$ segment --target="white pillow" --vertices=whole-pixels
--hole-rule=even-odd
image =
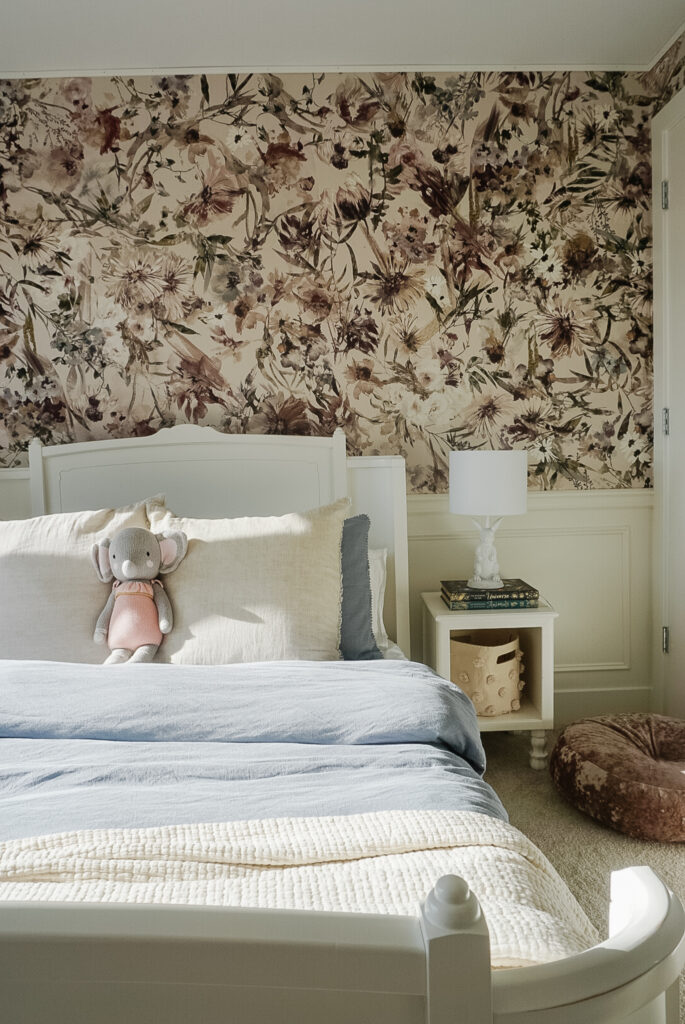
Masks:
[[[390,642],[383,620],[384,601],[387,578],[386,564],[387,560],[387,549],[369,549],[369,568],[371,585],[372,605],[372,629],[377,645],[381,651],[387,650]]]
[[[153,531],[180,529],[188,536],[188,552],[183,562],[165,581],[175,618],[172,632],[165,637],[155,660],[180,664],[214,664],[282,660],[339,660],[341,614],[341,542],[343,522],[349,508],[348,498],[306,513],[271,517],[223,519],[198,519],[182,517],[158,508],[152,516]]]
[[[98,581],[89,556],[93,545],[127,526],[150,528],[149,511],[158,506],[159,498],[118,509],[53,514],[24,520],[0,521],[0,659],[30,659],[75,662],[102,662],[109,651],[93,642],[93,633],[97,617],[107,601],[111,588]]]

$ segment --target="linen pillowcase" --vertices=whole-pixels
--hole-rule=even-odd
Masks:
[[[372,601],[368,552],[369,517],[362,514],[344,520],[342,537],[342,613],[340,651],[344,660],[376,660],[383,657],[377,645],[372,630]]]
[[[290,514],[279,517],[245,517],[230,519],[198,519],[176,516],[173,512],[157,509],[152,517],[152,529],[157,532],[178,528],[186,533],[189,542],[186,558],[165,583],[175,618],[172,632],[165,637],[155,660],[177,664],[220,664],[283,660],[338,660],[341,622],[341,546],[343,522],[350,506],[348,498],[303,514]]]
[[[387,578],[387,549],[369,549],[369,564],[372,600],[372,630],[378,647],[382,654],[390,645],[390,641],[384,625],[383,616],[384,600]]]
[[[93,633],[97,617],[108,597],[110,588],[99,582],[91,564],[90,554],[92,545],[127,527],[150,528],[149,512],[164,499],[150,499],[145,502],[117,509],[52,514],[24,520],[0,521],[0,659],[26,659],[95,663],[104,661],[108,650],[93,643]]]

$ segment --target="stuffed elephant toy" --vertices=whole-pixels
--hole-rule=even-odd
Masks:
[[[101,582],[115,581],[106,604],[97,621],[94,634],[95,644],[107,643],[111,652],[105,664],[152,661],[162,641],[163,635],[170,633],[173,625],[173,616],[170,602],[157,575],[171,573],[180,563],[187,551],[187,539],[184,533],[177,531],[158,536],[143,528],[128,528],[94,546],[91,553],[95,571]]]

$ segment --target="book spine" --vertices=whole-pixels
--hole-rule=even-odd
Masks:
[[[442,600],[450,611],[489,609],[530,608],[537,608],[539,605],[539,600],[535,598],[529,598],[498,600],[494,601],[490,600],[471,600],[449,601],[443,595]]]
[[[512,600],[533,600],[537,602],[539,599],[539,592],[534,590],[526,591],[518,591],[498,594],[497,592],[489,591],[483,591],[482,595],[468,594],[451,594],[442,588],[441,595],[446,602],[457,605],[467,605],[473,601],[488,601],[494,604],[500,603],[505,605]]]

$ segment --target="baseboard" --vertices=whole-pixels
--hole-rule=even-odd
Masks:
[[[622,713],[644,712],[650,710],[652,697],[652,688],[647,686],[643,687],[604,688],[567,690],[555,689],[555,727],[560,727],[577,720],[598,715]]]

